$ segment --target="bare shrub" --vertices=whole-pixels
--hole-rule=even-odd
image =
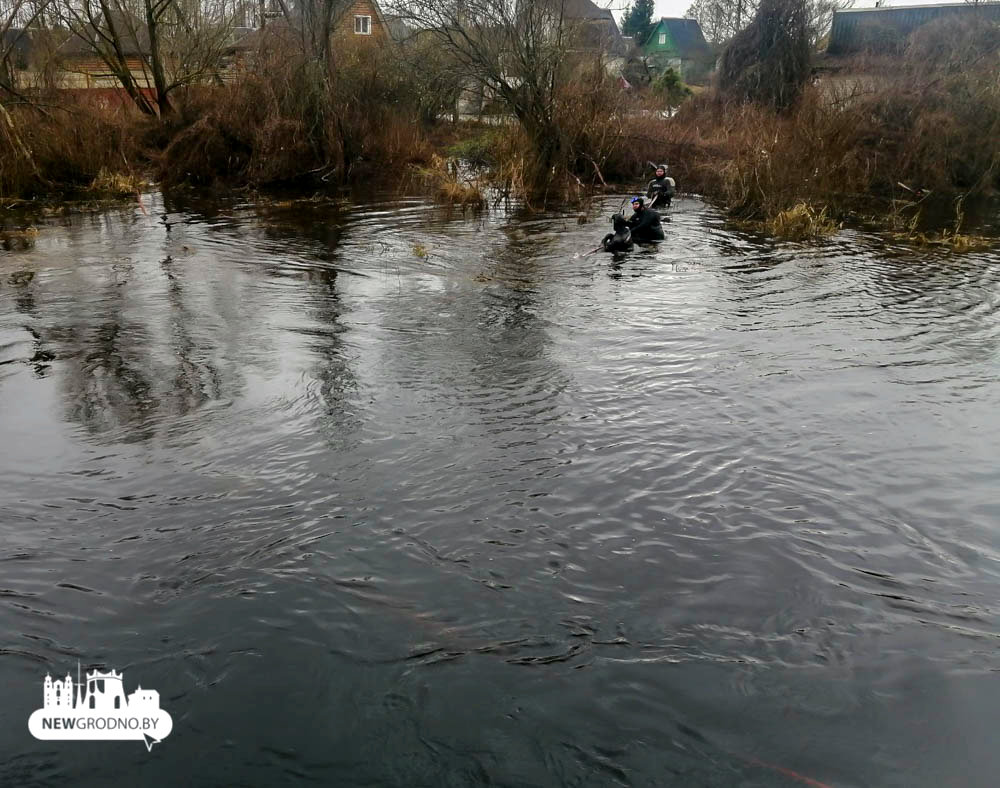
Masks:
[[[46,111],[27,105],[0,108],[0,200],[88,190],[95,181],[109,183],[113,176],[122,175],[134,182],[143,162],[141,147],[143,123],[131,107],[102,107],[91,103],[67,101],[60,110]]]
[[[254,52],[233,81],[223,87],[201,90],[180,104],[180,129],[163,154],[162,177],[169,183],[202,183],[221,182],[257,186],[304,179],[340,183],[429,160],[431,151],[415,119],[418,108],[409,106],[405,76],[387,62],[388,53],[343,47],[333,67],[317,62],[286,42],[270,41],[268,46]]]

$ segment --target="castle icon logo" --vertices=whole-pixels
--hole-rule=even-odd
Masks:
[[[67,673],[65,679],[54,679],[47,674],[43,683],[43,707],[34,711],[29,718],[29,730],[35,738],[43,740],[143,740],[149,751],[172,731],[172,717],[159,706],[159,692],[139,687],[126,697],[122,673],[111,670],[107,672],[97,670],[86,673],[86,680],[82,682],[78,666],[77,682]]]

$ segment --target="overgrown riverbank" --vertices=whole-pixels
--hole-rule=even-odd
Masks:
[[[1000,189],[1000,54],[990,33],[938,24],[916,34],[902,59],[840,64],[840,72],[821,73],[791,105],[780,111],[710,90],[686,102],[673,117],[665,117],[655,96],[638,96],[622,90],[598,63],[577,67],[561,81],[554,97],[551,150],[541,155],[525,122],[513,119],[490,126],[445,121],[429,102],[422,80],[366,53],[342,57],[334,71],[288,51],[274,51],[235,81],[221,86],[190,88],[175,95],[175,112],[159,120],[123,104],[67,103],[44,97],[36,105],[8,105],[0,124],[0,199],[30,199],[45,196],[130,196],[147,177],[169,187],[330,189],[361,181],[406,182],[422,177],[441,200],[481,206],[483,186],[523,198],[535,208],[583,198],[596,189],[639,185],[649,175],[648,162],[668,160],[681,191],[700,193],[724,207],[732,218],[781,236],[806,237],[828,233],[844,222],[873,224],[914,239],[962,239],[964,210]],[[476,176],[460,175],[454,159],[475,169]]]

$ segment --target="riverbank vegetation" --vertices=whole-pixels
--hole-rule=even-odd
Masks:
[[[171,188],[240,188],[299,187],[314,190],[372,181],[403,186],[423,178],[440,200],[480,207],[485,191],[519,197],[535,208],[584,198],[596,190],[644,182],[650,161],[668,161],[682,191],[700,193],[724,207],[731,217],[791,237],[827,234],[845,221],[870,221],[916,237],[946,207],[948,238],[964,238],[962,207],[1000,190],[1000,36],[995,25],[937,22],[918,29],[898,56],[860,57],[824,67],[812,53],[815,5],[799,0],[764,0],[724,47],[713,82],[694,96],[675,70],[637,73],[626,87],[600,48],[581,46],[585,31],[562,19],[560,3],[511,4],[498,0],[467,0],[456,7],[433,0],[408,0],[395,11],[407,32],[379,47],[338,38],[330,4],[311,0],[298,5],[300,17],[277,19],[239,40],[220,31],[237,20],[216,8],[181,67],[171,69],[180,47],[172,43],[184,8],[172,0],[157,0],[153,39],[145,25],[139,52],[128,56],[128,36],[113,24],[132,7],[110,0],[81,17],[78,5],[15,0],[14,11],[0,26],[28,31],[35,50],[16,81],[11,36],[6,35],[0,56],[0,199],[27,199],[48,194],[123,195],[139,189],[147,176]],[[104,63],[119,85],[113,92],[65,89],[66,64],[41,44],[63,34],[94,43],[87,54]],[[475,104],[477,122],[458,117],[460,106]]]

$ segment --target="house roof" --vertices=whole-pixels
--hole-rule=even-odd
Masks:
[[[834,55],[850,54],[870,49],[889,49],[901,46],[912,32],[924,24],[941,18],[982,19],[1000,24],[1000,4],[988,3],[973,5],[966,3],[920,6],[900,6],[839,10],[834,13],[827,53]]]
[[[150,52],[149,32],[145,24],[126,14],[118,12],[112,12],[111,21],[121,42],[124,56],[131,57],[146,55]],[[77,33],[63,29],[56,32],[65,38],[58,46],[59,54],[67,56],[93,56],[95,51],[95,43],[103,43],[96,31],[88,25],[80,31],[86,38]],[[107,26],[102,23],[101,28],[106,32]]]
[[[702,30],[698,21],[694,19],[662,17],[653,30],[643,46],[649,46],[660,29],[665,26],[671,40],[676,48],[678,55],[683,59],[696,59],[712,56],[712,51],[704,37]]]
[[[563,13],[566,18],[582,20],[609,20],[614,24],[614,18],[610,10],[598,6],[591,0],[564,0],[563,7]],[[616,22],[615,26],[617,30]]]
[[[611,11],[600,7],[590,0],[562,0],[561,10],[563,17],[569,24],[577,27],[577,45],[589,49],[598,49],[619,57],[625,56],[629,50],[628,44],[623,37]]]

